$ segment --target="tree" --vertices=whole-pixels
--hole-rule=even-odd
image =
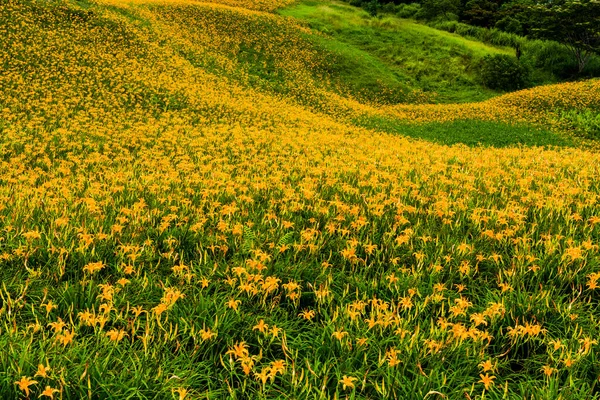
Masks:
[[[365,4],[365,8],[369,13],[372,16],[376,16],[380,5],[378,1],[379,0],[371,0]]]
[[[530,17],[530,7],[537,2],[530,0],[513,0],[508,2],[504,2],[501,6],[499,12],[498,20],[495,25],[495,28],[522,36],[529,33],[530,25],[529,21]]]
[[[495,55],[487,55],[479,62],[478,74],[481,81],[485,86],[491,89],[507,91],[523,89],[528,86],[529,76],[529,70],[516,59],[508,55],[501,54]]]
[[[531,36],[559,42],[566,46],[573,55],[578,65],[578,72],[582,73],[592,54],[600,52],[600,0],[558,0],[530,7]]]
[[[506,16],[495,23],[495,28],[506,32],[513,33],[517,35],[522,35],[523,31],[523,27],[521,22],[515,18],[510,16]]]
[[[445,19],[455,19],[459,13],[460,5],[460,0],[422,0],[421,5],[421,9],[417,16],[419,18],[423,18],[429,20],[440,18]]]
[[[500,6],[499,2],[494,0],[470,0],[466,2],[462,16],[463,21],[469,24],[484,27],[493,27],[499,15],[498,11]]]

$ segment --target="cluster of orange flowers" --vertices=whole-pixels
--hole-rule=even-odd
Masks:
[[[1,290],[0,335],[36,349],[21,352],[19,345],[8,348],[7,374],[0,376],[0,385],[35,397],[96,390],[87,365],[95,353],[108,357],[103,364],[113,372],[133,359],[160,360],[181,355],[214,360],[211,366],[232,391],[268,391],[270,386],[315,393],[360,390],[393,397],[398,369],[406,376],[435,378],[440,364],[453,360],[470,366],[472,375],[453,382],[441,372],[439,381],[458,386],[467,380],[484,391],[509,384],[509,362],[533,364],[541,382],[559,375],[582,383],[592,367],[596,332],[591,324],[597,303],[600,220],[600,155],[584,149],[494,148],[447,147],[358,128],[347,123],[347,115],[392,115],[413,121],[444,121],[459,118],[544,121],[559,107],[598,107],[598,81],[532,89],[474,105],[409,105],[380,108],[340,96],[329,98],[312,70],[325,62],[302,37],[308,30],[271,14],[230,7],[237,6],[267,11],[286,3],[269,1],[174,2],[134,2],[126,6],[85,9],[70,5],[7,0],[0,5],[0,29],[0,105],[0,221],[0,268],[11,276]],[[153,371],[162,388],[182,398],[197,391],[193,371],[169,365]],[[290,94],[267,87],[252,87],[256,61],[266,63],[261,73],[280,72]]]
[[[109,4],[124,7],[132,4],[139,5],[144,5],[153,3],[160,5],[175,5],[173,4],[201,6],[209,4],[212,5],[223,5],[239,9],[236,11],[252,10],[270,12],[293,3],[293,0],[137,0],[129,1],[125,4],[118,0],[96,0],[102,4]]]
[[[381,112],[385,115],[392,115],[398,119],[421,123],[430,122],[443,122],[468,119],[500,121],[510,123],[520,122],[560,127],[560,113],[569,110],[595,110],[600,109],[600,80],[593,80],[542,86],[508,94],[479,103],[459,104],[449,105],[445,104],[429,105],[400,105],[384,107]]]

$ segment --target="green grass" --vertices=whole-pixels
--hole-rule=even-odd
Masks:
[[[237,63],[230,76],[210,62],[217,52],[193,52],[156,30],[156,37],[147,33],[138,14],[107,8],[128,18],[109,19],[92,4],[89,16],[74,8],[63,12],[42,2],[23,18],[39,28],[41,16],[54,15],[48,22],[53,51],[30,51],[22,69],[31,83],[44,78],[43,92],[67,98],[91,92],[74,118],[69,107],[41,107],[24,83],[20,99],[30,110],[0,122],[1,175],[0,212],[0,398],[26,398],[14,382],[24,376],[37,380],[28,398],[37,399],[46,385],[61,389],[60,399],[178,399],[177,388],[190,389],[187,399],[517,399],[583,399],[600,398],[596,347],[587,355],[581,354],[581,339],[600,337],[598,292],[582,288],[600,267],[600,227],[588,222],[598,214],[598,183],[594,181],[594,158],[578,158],[577,151],[552,154],[535,150],[499,151],[435,146],[349,130],[314,112],[298,122],[282,118],[301,108],[262,109],[266,100],[256,99],[257,111],[246,118],[233,102],[243,96],[211,100],[209,90],[197,93],[208,101],[194,103],[177,90],[192,76],[183,66],[233,80],[248,72],[248,88],[269,83],[291,103],[300,101],[285,83],[294,84],[272,60],[285,43],[269,54],[248,34],[248,46],[229,56]],[[564,146],[571,142],[543,129],[476,121],[414,125],[382,118],[353,121],[375,130],[443,143],[501,147],[515,145]],[[342,87],[374,97],[380,89],[412,90],[412,72],[398,69],[377,54],[325,36],[310,39],[332,51],[330,69]],[[443,321],[473,329],[473,316],[489,311],[491,303],[503,306],[478,328],[492,336],[459,339]],[[246,376],[229,349],[242,340],[256,363],[254,372]],[[508,337],[507,329],[525,322],[542,324],[544,337]],[[62,85],[62,73],[85,61],[90,78]],[[479,380],[484,359],[495,363],[496,384],[485,392]],[[277,360],[286,362],[285,372],[262,384],[256,376]],[[69,45],[83,41],[107,63],[87,58]],[[430,31],[409,21],[367,20],[368,24],[400,24],[412,32]],[[589,241],[590,248],[577,260],[564,259],[565,250]],[[591,132],[598,127],[596,115],[571,115]],[[124,88],[140,95],[122,103],[105,100]],[[72,343],[60,343],[59,317],[75,337]],[[353,19],[339,21],[348,31],[364,29],[358,12]],[[385,354],[393,349],[399,350],[400,363],[392,367]],[[345,389],[339,382],[345,376],[355,377],[355,389]],[[177,289],[185,297],[167,303],[166,292]],[[564,357],[572,353],[578,358],[573,368],[564,368]],[[552,351],[551,339],[561,339],[566,353]],[[558,368],[552,379],[542,376],[544,364]],[[120,67],[125,58],[153,68]],[[11,33],[28,25],[4,19]],[[254,31],[280,28],[261,19]],[[89,309],[99,320],[89,325],[81,315]],[[102,271],[86,273],[85,266],[102,261]],[[40,364],[52,367],[48,377],[36,376]],[[108,334],[113,330],[127,333],[121,341],[113,341]],[[267,278],[279,280],[274,291],[263,289]],[[460,301],[470,303],[454,315],[448,310]],[[284,284],[299,283],[293,300]],[[268,333],[255,329],[261,319],[272,328]],[[186,56],[180,63],[169,62],[171,52]],[[32,49],[15,39],[10,46],[23,51]],[[43,34],[17,36],[42,43]],[[214,27],[226,26],[221,14],[215,14]],[[306,309],[316,312],[312,321],[299,315]],[[205,339],[201,333],[207,327],[218,336]],[[89,30],[66,30],[72,25],[93,27]],[[227,303],[236,299],[242,302],[234,311]],[[486,50],[473,43],[472,55]],[[152,310],[169,303],[162,315]],[[315,135],[330,128],[332,135]],[[512,285],[506,293],[499,283]],[[0,89],[0,100],[10,92]]]
[[[577,135],[590,140],[600,140],[600,114],[593,110],[571,110],[562,112],[560,116],[560,120],[567,123],[573,130],[577,132]]]
[[[474,65],[485,55],[498,53],[511,54],[511,49],[504,47],[496,47],[420,24],[413,21],[392,16],[372,17],[364,10],[337,2],[305,1],[278,11],[282,15],[289,16],[306,22],[311,28],[324,34],[320,42],[323,47],[337,55],[334,65],[341,80],[349,83],[351,87],[361,87],[373,90],[379,85],[391,88],[409,88],[422,91],[428,94],[437,94],[434,99],[438,102],[457,102],[480,101],[494,96],[496,93],[481,86],[475,76]]]
[[[409,137],[422,139],[446,145],[463,144],[470,146],[506,147],[518,145],[529,146],[545,146],[549,147],[556,146],[574,146],[576,142],[572,139],[545,129],[522,125],[513,125],[499,122],[468,120],[464,120],[442,123],[410,124],[383,118],[371,118],[355,122],[359,125],[389,133],[394,133]]]

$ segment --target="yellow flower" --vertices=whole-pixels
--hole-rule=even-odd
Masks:
[[[264,333],[267,331],[268,327],[268,326],[264,321],[263,319],[260,319],[257,325],[256,325],[251,329],[256,330],[257,330],[262,333]]]
[[[75,335],[75,332],[72,330],[68,331],[65,331],[62,333],[56,335],[56,340],[64,346],[66,346],[72,342]]]
[[[50,387],[51,386],[46,386],[45,388],[38,397],[43,397],[41,396],[47,397],[51,399],[54,399],[54,393],[58,393],[59,391],[58,389]]]
[[[543,373],[547,376],[551,376],[555,371],[555,369],[547,365],[544,365],[541,369]]]
[[[29,378],[25,376],[22,376],[20,380],[14,383],[19,387],[20,390],[24,392],[27,397],[29,397],[30,391],[29,386],[31,386],[37,384],[38,382]]]
[[[189,392],[187,389],[183,388],[175,388],[177,389],[173,389],[173,392],[178,394],[178,399],[180,400],[184,400]]]
[[[156,314],[154,315],[159,316],[168,309],[168,307],[167,305],[163,303],[159,303],[157,306],[152,308],[152,311]]]
[[[44,307],[46,311],[46,315],[50,314],[51,311],[52,313],[52,310],[57,308],[58,306],[53,303],[52,301],[48,301],[47,303],[43,304],[42,303],[42,307]]]
[[[234,344],[233,348],[230,348],[226,353],[226,354],[230,354],[236,357],[237,358],[241,358],[248,357],[249,355],[248,347],[244,341]]]
[[[348,335],[348,332],[341,330],[337,331],[334,331],[332,335],[331,336],[336,338],[337,340],[341,341],[344,337]]]
[[[216,336],[216,333],[212,332],[209,328],[205,328],[200,331],[201,336],[202,340],[206,341],[211,339]]]
[[[55,333],[62,331],[62,330],[66,325],[66,323],[60,318],[58,318],[58,321],[54,322],[48,323],[48,327],[49,326],[53,329]]]
[[[270,375],[274,377],[277,373],[282,374],[285,372],[285,361],[283,360],[277,360],[273,362],[272,361],[270,368]]]
[[[495,378],[495,376],[490,376],[490,375],[486,373],[485,375],[481,374],[480,373],[480,378],[481,378],[478,382],[484,384],[485,390],[489,390],[489,388],[493,385],[493,381]]]
[[[210,279],[209,281],[208,279],[204,277],[200,279],[201,284],[201,288],[203,288],[203,289],[208,287],[210,283]]]
[[[388,364],[390,367],[394,367],[399,364],[401,363],[401,361],[398,357],[399,353],[399,351],[395,349],[389,349],[386,353],[387,361],[388,359]]]
[[[572,366],[576,363],[574,362],[576,361],[569,356],[563,360],[564,363],[567,368],[573,367]]]
[[[112,329],[106,333],[106,335],[111,341],[115,342],[119,342],[126,336],[127,336],[126,332],[123,330]]]
[[[33,376],[36,377],[38,376],[44,378],[48,378],[48,374],[51,370],[52,369],[48,366],[44,366],[43,364],[39,364],[38,367],[36,374]]]
[[[479,366],[483,369],[483,373],[492,371],[496,368],[495,367],[491,360],[489,359],[484,362],[480,363]]]
[[[271,335],[274,337],[278,337],[280,332],[284,329],[278,327],[274,325],[273,325],[270,331]]]
[[[314,310],[304,310],[298,315],[301,317],[307,320],[312,320],[315,316],[316,314]]]
[[[100,261],[101,262],[93,262],[86,264],[82,269],[90,274],[94,274],[100,271],[105,267],[104,263]]]
[[[136,307],[132,307],[131,311],[137,319],[141,314],[146,312],[143,308],[142,306],[134,306]]]
[[[343,385],[343,390],[345,390],[348,388],[353,389],[355,386],[353,382],[358,378],[352,377],[348,377],[350,376],[343,375],[342,379],[338,382]]]
[[[266,367],[262,369],[260,373],[255,372],[254,374],[257,380],[261,381],[261,382],[263,385],[267,383],[266,382],[272,375],[271,376],[271,371],[269,367]]]
[[[130,280],[125,278],[120,278],[117,282],[117,284],[123,287],[127,284],[130,283]]]
[[[41,238],[41,236],[40,232],[36,231],[27,231],[29,232],[25,232],[21,235],[28,241]]]
[[[593,345],[597,344],[599,342],[596,340],[592,339],[589,337],[584,337],[583,339],[579,339],[579,341],[582,345],[582,349],[581,350],[584,355],[589,353]]]
[[[230,299],[226,304],[228,308],[230,308],[234,310],[237,310],[241,302],[240,300]]]

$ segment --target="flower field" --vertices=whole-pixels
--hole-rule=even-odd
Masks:
[[[416,123],[465,119],[534,123],[562,130],[557,111],[600,109],[600,81],[541,87],[509,94],[482,103],[457,105],[413,104],[386,106],[360,102],[337,87],[327,69],[327,60],[307,38],[313,34],[306,26],[271,12],[290,1],[147,1],[49,2],[33,0],[6,0],[0,4],[0,321],[0,394],[5,398],[105,399],[314,398],[600,399],[600,364],[597,356],[600,321],[600,154],[589,148],[494,147],[443,146],[355,126],[351,121],[362,116],[383,116]],[[414,94],[414,103],[427,101]]]

